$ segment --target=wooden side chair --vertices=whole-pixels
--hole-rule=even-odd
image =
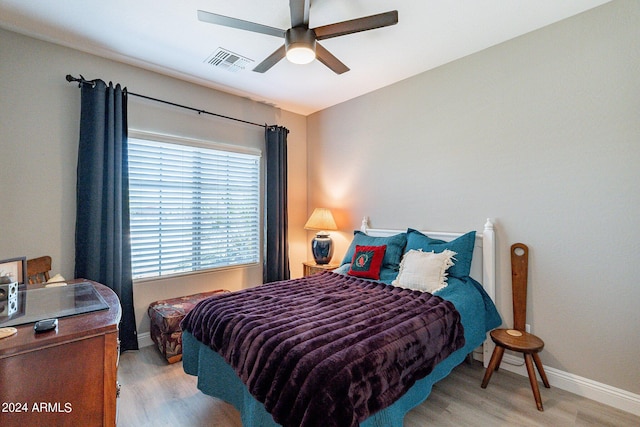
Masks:
[[[538,354],[544,348],[544,343],[539,337],[526,332],[526,311],[527,289],[528,259],[528,247],[521,243],[515,243],[511,247],[512,288],[513,292],[513,309],[514,329],[494,329],[490,334],[492,340],[496,345],[481,384],[481,388],[486,388],[493,373],[499,369],[505,349],[517,352],[523,353],[530,383],[538,410],[543,412],[543,406],[536,376],[533,365],[534,363],[546,388],[550,388],[550,386]]]
[[[42,283],[46,283],[50,278],[50,273],[52,262],[51,256],[44,256],[36,258],[27,260],[27,270],[28,282],[29,284]]]

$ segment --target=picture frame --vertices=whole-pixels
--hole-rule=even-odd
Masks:
[[[4,260],[0,260],[0,273],[6,274],[11,276],[20,285],[26,285],[28,282],[27,266],[27,262],[26,257],[18,257]]]

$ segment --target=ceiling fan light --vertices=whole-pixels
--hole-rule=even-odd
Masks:
[[[286,57],[291,62],[297,64],[307,64],[313,61],[316,57],[316,53],[315,49],[316,43],[315,33],[310,29],[303,27],[295,27],[286,31],[285,36]]]
[[[295,46],[287,48],[286,56],[289,61],[295,64],[307,64],[313,61],[316,57],[315,51],[307,46]]]

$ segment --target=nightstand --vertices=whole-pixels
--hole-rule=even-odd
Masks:
[[[325,270],[330,271],[335,269],[339,267],[339,264],[335,263],[325,264],[316,264],[315,261],[310,261],[308,262],[303,262],[304,276],[308,276]]]

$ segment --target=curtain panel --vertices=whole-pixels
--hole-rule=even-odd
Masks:
[[[268,126],[265,132],[266,153],[265,214],[265,236],[263,274],[263,283],[290,279],[288,239],[287,182],[287,141],[288,129],[278,126]]]
[[[138,348],[133,299],[130,235],[128,163],[127,158],[127,94],[118,83],[115,87],[110,82],[108,86],[101,80],[95,80],[90,84],[82,83],[80,132],[77,171],[77,202],[75,248],[75,277],[97,281],[113,289],[118,296],[122,307],[122,317],[119,331],[122,351]]]

